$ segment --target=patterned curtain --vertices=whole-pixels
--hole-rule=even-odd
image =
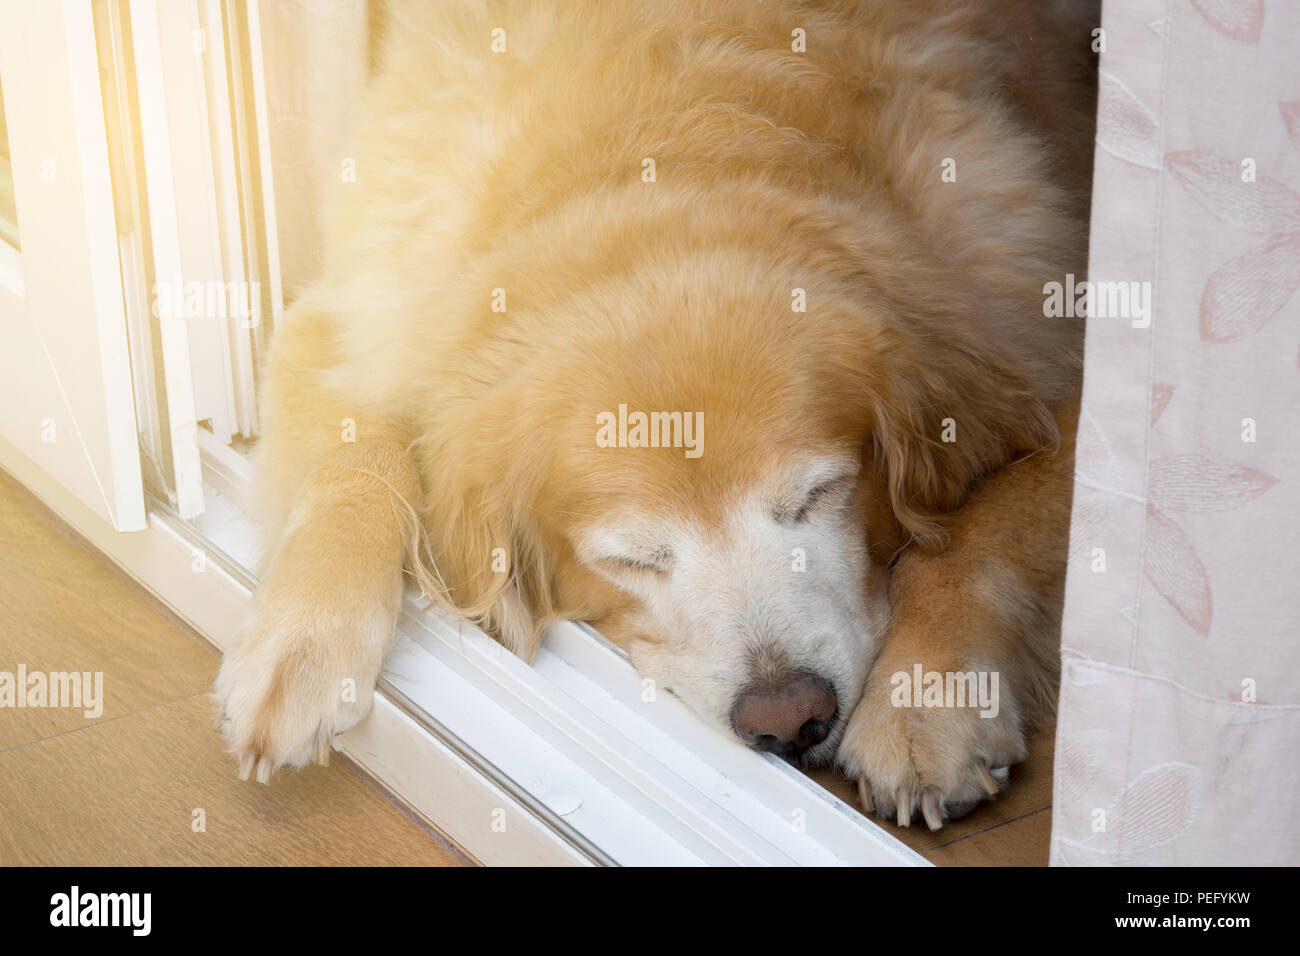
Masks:
[[[1056,865],[1300,864],[1300,460],[1300,296],[1300,4],[1287,0],[1108,0],[1104,8],[1089,281],[1114,285],[1094,288],[1088,334],[1064,627],[1051,860]]]

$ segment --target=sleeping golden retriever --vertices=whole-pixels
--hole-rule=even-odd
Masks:
[[[864,804],[906,826],[917,812],[934,828],[996,792],[1024,751],[1025,728],[1053,708],[1082,335],[1077,321],[1044,317],[1044,283],[1083,273],[1091,150],[1093,4],[992,0],[767,3],[749,0],[391,3],[364,123],[349,144],[357,175],[328,196],[325,262],[277,330],[266,380],[260,480],[273,547],[253,624],[226,656],[217,685],[223,733],[245,777],[327,758],[331,738],[364,717],[391,638],[405,575],[528,659],[550,621],[584,619],[627,650],[639,671],[741,742],[809,765],[834,761],[859,782]],[[997,692],[995,704],[941,700],[907,681],[931,673]]]

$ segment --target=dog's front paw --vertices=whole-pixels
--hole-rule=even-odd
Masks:
[[[935,706],[938,693],[916,696],[913,691],[914,670],[883,672],[878,664],[869,680],[865,694],[852,715],[839,748],[837,762],[858,785],[862,809],[907,827],[917,812],[933,831],[968,813],[983,800],[995,797],[1008,781],[1009,765],[1026,758],[1026,744],[1017,710],[1004,687],[996,706],[958,706],[952,699]]]
[[[351,728],[369,712],[383,657],[393,633],[394,615],[381,606],[363,614],[354,610],[306,608],[262,612],[256,624],[226,654],[213,692],[220,710],[217,724],[229,749],[237,757],[239,777],[268,783],[272,772],[283,766],[299,768],[311,761],[327,765],[333,737]]]

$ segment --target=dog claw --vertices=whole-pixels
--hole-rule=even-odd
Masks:
[[[990,798],[997,796],[1000,791],[997,783],[987,769],[983,764],[978,764],[977,768],[981,781],[986,792]]]
[[[314,751],[313,758],[316,764],[328,767],[330,762],[330,757],[331,743],[329,738],[325,736],[320,736],[317,740]]]
[[[242,755],[239,759],[237,774],[240,780],[247,782],[253,769],[254,762],[252,757],[247,755]]]
[[[865,778],[859,778],[857,784],[860,807],[864,814],[869,814],[873,812],[875,808],[871,793],[871,789],[869,784]]]
[[[939,794],[932,790],[928,790],[922,795],[921,805],[922,813],[929,828],[934,831],[941,829],[943,825],[943,816]]]
[[[897,808],[897,821],[899,826],[905,827],[909,827],[912,814],[911,794],[906,788],[900,787],[895,793]]]
[[[272,763],[268,758],[263,757],[258,760],[256,772],[256,779],[258,783],[268,785],[271,777],[272,769]]]

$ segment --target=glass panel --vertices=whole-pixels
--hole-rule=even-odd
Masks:
[[[19,244],[13,181],[4,110],[3,89],[0,85],[0,241],[6,242],[15,248],[19,248]]]

